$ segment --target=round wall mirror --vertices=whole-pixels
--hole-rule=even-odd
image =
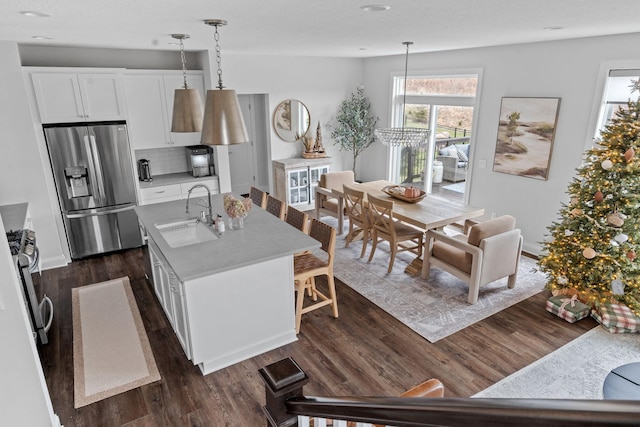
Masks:
[[[299,136],[303,135],[308,131],[310,124],[310,114],[306,106],[300,101],[292,99],[288,99],[280,103],[275,110],[274,114],[273,123],[275,131],[279,137],[285,141],[290,142],[297,141]]]

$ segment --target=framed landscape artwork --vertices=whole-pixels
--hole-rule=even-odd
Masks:
[[[558,117],[560,98],[526,97],[502,97],[494,161],[493,170],[499,172],[543,180],[548,178],[549,167]]]

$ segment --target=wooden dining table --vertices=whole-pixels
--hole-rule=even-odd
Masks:
[[[393,200],[393,218],[405,222],[423,230],[435,229],[484,215],[484,209],[457,201],[450,200],[440,196],[428,194],[421,201],[413,203],[401,200],[391,196],[382,190],[386,187],[395,185],[393,183],[383,180],[353,184],[352,187],[365,193],[365,202],[367,193],[380,198]],[[332,193],[339,201],[339,216],[344,215],[344,199],[343,188],[338,189],[331,189]],[[422,259],[416,258],[407,268],[405,272],[414,275],[421,271]],[[344,219],[343,217],[339,219],[339,228],[341,228]]]

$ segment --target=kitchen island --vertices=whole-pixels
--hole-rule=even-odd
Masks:
[[[201,369],[205,375],[296,340],[293,276],[293,253],[319,248],[319,242],[254,205],[244,221],[244,228],[237,230],[227,230],[212,240],[178,247],[170,246],[157,225],[200,217],[200,211],[207,211],[207,197],[198,197],[190,200],[190,213],[185,212],[186,201],[182,200],[135,207],[142,228],[147,237],[152,273],[153,288],[188,358]],[[222,195],[211,195],[213,215],[219,214],[226,218]]]

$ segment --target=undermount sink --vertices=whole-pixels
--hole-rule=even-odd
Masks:
[[[170,221],[154,224],[168,245],[173,248],[182,247],[205,242],[218,239],[218,236],[214,233],[212,229],[198,219],[189,219],[185,220]]]

